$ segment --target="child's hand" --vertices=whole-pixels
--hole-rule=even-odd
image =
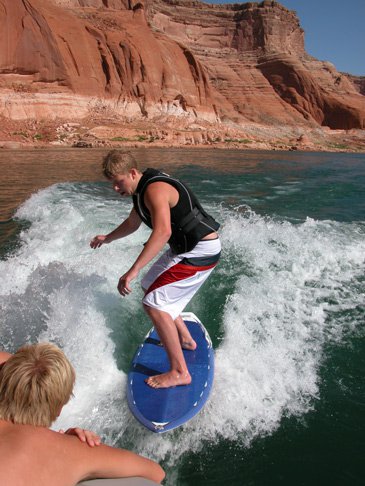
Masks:
[[[101,444],[101,440],[99,436],[93,432],[88,430],[85,430],[77,427],[75,428],[70,428],[66,431],[62,430],[59,431],[60,433],[69,435],[73,435],[77,436],[80,440],[81,442],[85,442],[86,443],[91,447],[97,446]]]
[[[92,239],[90,243],[90,247],[94,249],[98,248],[104,244],[105,243],[107,243],[106,239],[107,237],[107,235],[97,235]]]

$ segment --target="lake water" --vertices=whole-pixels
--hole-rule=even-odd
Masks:
[[[140,304],[142,293],[136,282],[131,296],[122,300],[116,289],[118,278],[130,267],[149,234],[146,227],[127,238],[93,251],[88,246],[93,235],[108,232],[130,212],[130,201],[120,199],[100,174],[100,160],[105,150],[61,150],[0,151],[0,225],[0,296],[1,310],[0,347],[12,351],[24,342],[53,341],[63,348],[77,370],[75,396],[65,408],[55,429],[78,425],[98,431],[107,443],[126,447],[160,461],[167,471],[167,484],[183,486],[230,485],[234,486],[293,485],[361,485],[364,479],[365,435],[365,285],[364,266],[365,244],[365,154],[340,154],[168,149],[139,149],[133,151],[145,166],[160,167],[189,183],[205,206],[221,223],[222,261],[187,309],[196,313],[210,331],[216,354],[216,375],[211,397],[203,411],[186,425],[170,433],[155,436],[137,423],[128,410],[125,393],[126,374],[135,349],[150,326]]]

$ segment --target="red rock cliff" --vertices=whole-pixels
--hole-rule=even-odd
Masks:
[[[118,117],[155,119],[164,115],[239,124],[251,121],[264,124],[323,125],[333,128],[365,128],[365,98],[349,77],[339,73],[331,64],[313,59],[305,53],[303,31],[295,14],[275,2],[265,1],[259,4],[210,5],[190,0],[17,0],[0,0],[0,113],[10,118],[49,117],[81,118],[93,109],[109,106]]]

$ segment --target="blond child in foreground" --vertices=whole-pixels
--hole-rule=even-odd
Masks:
[[[138,476],[160,483],[164,477],[164,472],[158,464],[126,450],[118,449],[99,444],[100,440],[94,433],[80,429],[70,429],[64,433],[55,432],[48,428],[56,419],[71,396],[75,379],[74,370],[62,351],[52,344],[38,344],[21,347],[14,355],[0,351],[0,484],[8,486],[32,485],[43,486],[73,486],[82,480],[96,478],[113,478]]]

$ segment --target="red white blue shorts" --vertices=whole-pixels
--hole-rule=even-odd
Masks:
[[[177,318],[208,277],[218,262],[220,254],[221,248],[220,240],[218,238],[213,240],[201,240],[190,252],[179,254],[174,253],[169,249],[154,263],[142,280],[141,285],[145,292],[143,303],[148,306],[168,313],[173,319]]]

